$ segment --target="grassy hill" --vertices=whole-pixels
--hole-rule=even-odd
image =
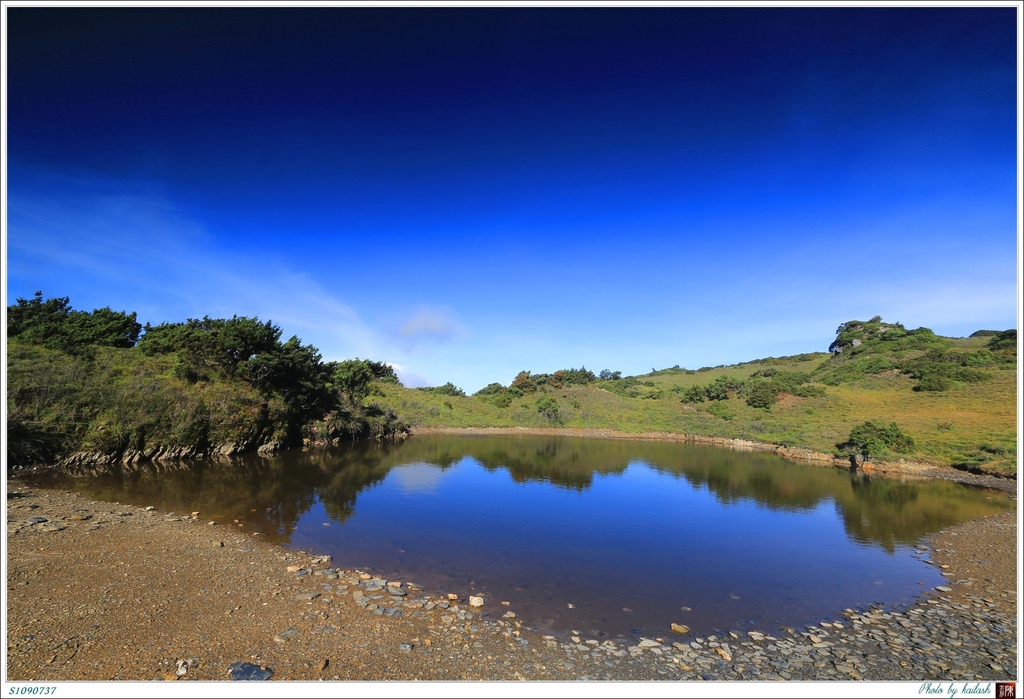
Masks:
[[[372,399],[393,409],[413,426],[452,427],[508,426],[610,428],[628,432],[660,431],[748,439],[833,453],[855,427],[869,421],[888,425],[893,422],[914,441],[912,451],[875,453],[879,458],[901,458],[1014,477],[1017,465],[1016,405],[1017,401],[1016,333],[984,331],[967,338],[939,337],[926,328],[909,331],[877,319],[849,322],[840,328],[832,350],[694,370],[675,367],[643,375],[572,382],[565,379],[580,370],[535,375],[524,372],[506,388],[494,384],[470,397],[451,386],[425,390],[380,385]]]
[[[842,324],[827,351],[699,369],[671,368],[623,378],[619,372],[567,369],[548,374],[520,373],[508,386],[493,383],[469,397],[453,384],[417,389],[402,387],[391,366],[368,360],[322,361],[318,350],[293,337],[282,342],[280,327],[254,318],[200,319],[142,327],[131,314],[109,310],[74,311],[67,298],[43,299],[40,292],[7,308],[7,453],[9,466],[59,461],[73,455],[120,460],[230,453],[370,437],[389,439],[404,435],[406,425],[440,427],[551,427],[600,428],[636,433],[655,431],[743,439],[880,460],[905,459],[1015,477],[1017,465],[1017,330],[975,332],[970,338],[940,337],[925,327],[912,330],[874,318]]]

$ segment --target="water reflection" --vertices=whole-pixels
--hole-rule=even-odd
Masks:
[[[909,601],[921,586],[941,584],[940,576],[909,549],[926,536],[955,523],[1012,509],[1016,505],[1006,494],[972,489],[948,482],[906,482],[787,462],[776,456],[673,443],[563,438],[422,436],[397,444],[357,444],[327,451],[288,452],[276,457],[248,456],[152,466],[124,465],[46,476],[44,484],[75,489],[95,499],[126,502],[181,513],[200,511],[204,519],[239,523],[278,542],[332,554],[338,565],[379,568],[424,583],[485,592],[517,604],[516,611],[552,630],[587,627],[612,633],[664,631],[675,620],[696,630],[731,627],[752,622],[793,624],[856,604]]]

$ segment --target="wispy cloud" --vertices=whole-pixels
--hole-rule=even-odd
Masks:
[[[14,258],[12,262],[33,261],[67,266],[105,278],[125,279],[138,278],[140,270],[148,272],[150,267],[176,270],[194,266],[196,257],[192,252],[205,241],[205,232],[198,222],[191,220],[159,194],[141,191],[117,194],[85,190],[79,182],[73,191],[56,187],[48,194],[23,195],[11,193],[8,200],[8,247]]]
[[[280,325],[286,336],[297,334],[304,343],[316,345],[328,360],[354,356],[378,356],[387,350],[387,340],[361,319],[360,314],[305,271],[297,271],[256,252],[219,248],[204,224],[159,193],[130,182],[121,182],[118,193],[111,193],[112,182],[99,180],[51,178],[49,191],[44,194],[17,194],[9,198],[8,260],[9,288],[15,295],[29,294],[41,287],[46,295],[69,295],[74,308],[107,305],[140,312],[140,320],[157,323],[201,316],[228,317],[235,315],[256,316]]]
[[[409,319],[402,323],[398,330],[401,336],[409,339],[428,338],[445,341],[460,338],[465,334],[465,330],[461,324],[456,318],[454,312],[447,308],[435,306],[420,306]]]

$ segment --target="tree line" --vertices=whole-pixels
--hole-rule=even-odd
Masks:
[[[159,392],[161,380],[169,378],[188,386],[213,384],[238,387],[238,391],[247,390],[263,400],[264,412],[273,411],[273,440],[283,446],[297,446],[305,440],[328,443],[344,438],[396,438],[408,433],[408,427],[393,411],[365,402],[378,382],[400,383],[393,368],[384,363],[362,358],[324,362],[318,349],[293,336],[283,341],[281,328],[270,321],[236,315],[229,319],[204,317],[144,326],[138,322],[136,313],[114,311],[107,307],[89,312],[72,309],[68,297],[44,299],[41,291],[28,300],[20,298],[7,309],[8,347],[40,347],[65,357],[64,363],[86,378],[114,362],[120,365],[117,375],[133,374]],[[15,437],[54,417],[43,392],[38,391],[39,375],[25,367],[11,367],[24,353],[9,357],[10,400],[25,402],[12,412],[28,422],[14,425]],[[96,404],[82,408],[79,422],[111,413],[111,409],[98,394],[78,401]],[[24,455],[59,456],[50,449],[35,449],[21,444]],[[160,377],[154,367],[169,368],[170,377]],[[146,440],[134,435],[127,442],[144,445]],[[197,395],[197,391],[184,390],[175,395]],[[108,419],[120,425],[122,416],[113,415]],[[8,442],[9,455],[20,450]],[[110,353],[124,353],[113,360]]]

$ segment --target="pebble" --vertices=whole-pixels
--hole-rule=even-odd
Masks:
[[[273,673],[271,669],[246,662],[235,662],[230,665],[228,671],[230,679],[234,681],[264,681],[269,679]]]

